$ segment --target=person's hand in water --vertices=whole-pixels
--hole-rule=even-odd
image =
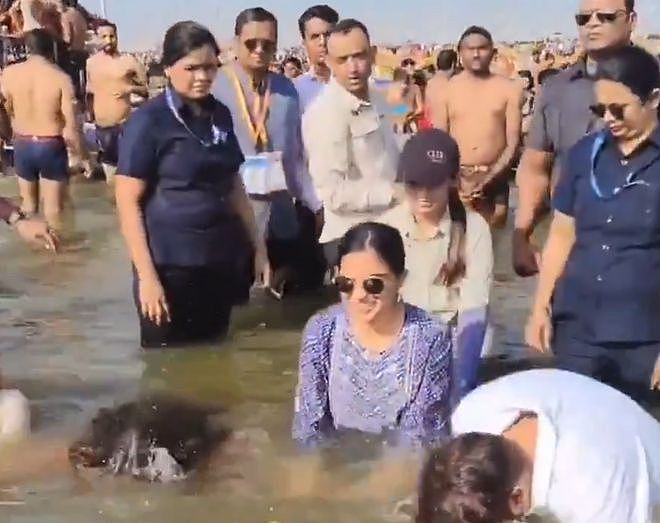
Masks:
[[[532,243],[525,232],[520,230],[515,230],[513,236],[513,261],[514,269],[517,275],[523,277],[529,277],[538,273],[541,259],[540,253]]]
[[[552,328],[551,315],[549,309],[544,308],[542,309],[533,311],[527,323],[525,333],[525,340],[528,346],[541,353],[547,354],[551,354]]]
[[[157,277],[152,277],[139,280],[139,295],[141,312],[143,316],[159,326],[165,323],[169,323],[171,320],[169,308],[164,289]]]
[[[50,251],[57,252],[59,244],[59,238],[56,232],[49,227],[47,223],[41,220],[32,218],[26,218],[16,222],[15,227],[17,232],[22,239],[30,243],[41,246]]]

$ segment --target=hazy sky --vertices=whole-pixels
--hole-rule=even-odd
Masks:
[[[162,39],[165,29],[177,21],[187,19],[199,21],[207,26],[222,40],[232,37],[234,18],[242,9],[259,5],[274,12],[280,21],[282,45],[295,44],[299,39],[296,26],[297,17],[313,3],[327,3],[337,9],[342,17],[357,18],[366,23],[373,35],[374,41],[398,43],[406,40],[447,42],[454,41],[467,26],[474,24],[482,25],[490,29],[498,40],[529,39],[557,32],[575,35],[573,16],[579,0],[258,0],[253,3],[248,0],[106,0],[108,18],[118,23],[123,48],[128,50],[153,46]],[[637,0],[641,32],[660,32],[660,0]],[[101,0],[81,0],[82,4],[94,12],[100,13]]]

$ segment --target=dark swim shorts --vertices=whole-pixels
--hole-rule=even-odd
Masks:
[[[117,166],[118,160],[118,143],[122,128],[121,124],[116,126],[108,127],[96,126],[96,140],[101,152],[101,163],[112,166]]]
[[[14,141],[14,164],[17,176],[29,182],[36,182],[40,177],[47,180],[64,182],[69,180],[68,157],[66,145],[62,137],[43,137],[15,136]]]

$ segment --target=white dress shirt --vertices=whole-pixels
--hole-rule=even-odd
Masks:
[[[375,220],[394,205],[394,184],[398,159],[400,151],[391,128],[385,118],[382,104],[375,93],[371,92],[369,102],[359,99],[344,89],[333,79],[310,105],[303,117],[303,139],[309,162],[309,169],[316,191],[323,203],[326,223],[320,241],[326,243],[340,238],[353,226],[365,221]]]
[[[532,498],[535,513],[561,523],[654,523],[653,514],[660,504],[660,423],[627,396],[590,378],[560,370],[544,369],[513,374],[482,386],[467,396],[458,407],[452,419],[452,429],[455,434],[475,432],[500,435],[516,422],[522,413],[529,412],[536,414],[538,421],[538,433],[533,475]]]

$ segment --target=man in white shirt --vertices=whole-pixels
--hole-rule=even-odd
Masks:
[[[658,521],[660,500],[660,424],[627,396],[590,378],[564,371],[546,369],[517,373],[484,385],[467,396],[458,407],[452,419],[453,440],[432,455],[422,475],[419,523],[439,521],[442,514],[454,522],[485,521],[496,523],[520,519],[534,513],[549,521],[567,523],[651,523]],[[478,514],[478,518],[465,515]]]
[[[318,195],[323,203],[326,221],[319,241],[323,244],[329,268],[336,265],[336,251],[338,240],[353,226],[359,223],[376,219],[395,204],[394,187],[399,150],[394,136],[368,84],[372,69],[372,53],[368,30],[361,22],[349,19],[340,22],[331,30],[328,42],[328,62],[334,78],[311,104],[303,116],[303,138],[309,161],[309,169]]]

